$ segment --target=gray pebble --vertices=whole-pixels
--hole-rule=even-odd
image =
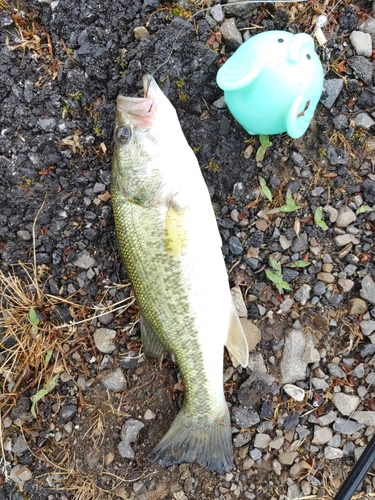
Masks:
[[[375,283],[371,276],[368,273],[363,279],[361,285],[362,287],[360,291],[360,296],[365,300],[369,302],[374,305],[375,305]]]
[[[311,191],[311,195],[315,197],[319,196],[324,193],[325,189],[322,187],[318,186],[316,187]]]
[[[355,123],[356,127],[366,129],[366,130],[372,127],[375,123],[375,122],[368,113],[359,113],[355,118]]]
[[[300,273],[294,269],[288,268],[287,267],[283,269],[283,273],[282,273],[284,281],[285,281],[288,283],[297,278],[299,278],[298,277]]]
[[[18,457],[19,457],[25,452],[29,449],[28,448],[27,444],[24,439],[22,435],[18,435],[13,444],[12,448],[12,452]]]
[[[133,419],[128,419],[124,424],[122,427],[121,432],[121,440],[126,443],[131,443],[135,442],[138,438],[138,435],[140,431],[144,426],[145,425],[141,422],[137,420]]]
[[[363,335],[367,336],[371,334],[375,331],[375,320],[364,320],[360,322],[360,328]]]
[[[317,419],[318,424],[322,426],[327,426],[334,422],[337,418],[337,412],[332,410],[330,410],[327,414],[322,416]]]
[[[255,448],[258,448],[263,449],[267,448],[271,440],[271,437],[267,434],[263,433],[259,433],[255,435],[254,444]]]
[[[335,434],[330,440],[328,443],[328,445],[335,448],[339,448],[341,445],[341,438],[339,434]]]
[[[342,418],[341,417],[337,418],[333,425],[334,430],[339,432],[344,435],[351,435],[360,430],[364,428],[364,425],[358,423],[352,420],[346,418]]]
[[[343,448],[344,454],[344,456],[352,456],[354,455],[355,445],[352,441],[349,441],[349,442],[345,444]]]
[[[345,235],[340,235],[336,236],[333,240],[336,246],[340,247],[348,245],[350,243],[352,243],[352,236],[349,234],[343,234]]]
[[[355,411],[351,417],[359,423],[364,425],[368,427],[374,427],[375,425],[375,411]]]
[[[230,252],[234,255],[241,255],[243,252],[243,247],[241,243],[241,242],[237,236],[231,236],[228,241],[229,248]]]
[[[242,407],[237,407],[232,410],[232,420],[239,428],[244,429],[252,427],[260,422],[260,418],[257,412],[252,408],[248,407],[244,407],[240,406]]]
[[[359,396],[346,394],[342,392],[333,394],[332,401],[334,405],[342,415],[347,416],[351,415],[355,411],[358,406],[360,402]]]
[[[281,378],[283,384],[292,383],[305,379],[307,364],[302,358],[306,347],[306,339],[304,334],[301,330],[291,329],[286,334],[282,358],[280,364]]]
[[[98,318],[99,322],[104,325],[107,325],[113,321],[114,315],[112,312],[106,312],[105,314],[101,314]]]
[[[242,182],[238,182],[234,184],[233,189],[233,197],[236,199],[240,199],[244,192],[244,187]]]
[[[241,34],[237,27],[235,22],[235,18],[231,18],[227,19],[222,23],[221,28],[221,33],[223,37],[223,40],[226,46],[231,50],[236,50],[243,42]]]
[[[120,441],[117,446],[117,448],[121,457],[124,458],[129,459],[133,459],[135,455],[134,451],[133,450],[129,444],[123,441]]]
[[[42,119],[38,120],[37,124],[40,128],[46,132],[52,132],[54,131],[56,127],[57,121],[55,118],[44,118],[46,119]]]
[[[21,396],[14,407],[11,412],[11,416],[13,420],[19,418],[26,421],[30,420],[31,414],[30,412],[31,404],[30,398]]]
[[[249,456],[255,461],[260,460],[262,456],[262,453],[260,449],[254,448],[249,452]]]
[[[98,265],[95,259],[91,257],[88,251],[84,249],[81,253],[76,256],[72,263],[77,267],[84,269],[89,269],[90,267],[94,267]]]
[[[332,460],[342,458],[343,454],[343,450],[342,450],[338,448],[334,448],[330,446],[326,446],[324,450],[324,455],[326,459]]]
[[[301,490],[300,486],[296,483],[293,483],[288,485],[287,496],[288,499],[297,499],[301,498]]]
[[[224,19],[224,15],[222,7],[219,3],[218,5],[213,6],[210,10],[210,14],[214,20],[218,23],[222,23]]]
[[[299,253],[303,251],[308,249],[308,240],[307,233],[303,232],[299,237],[295,237],[292,242],[291,251],[294,253]]]
[[[294,151],[292,154],[292,159],[295,164],[299,167],[301,168],[305,166],[306,162],[303,156],[299,153]]]
[[[343,130],[347,128],[349,124],[349,121],[347,116],[343,114],[339,114],[333,118],[333,122],[336,129],[337,130]]]
[[[336,222],[338,214],[338,210],[333,207],[329,205],[326,205],[323,210],[324,210],[324,212],[328,214],[329,219],[332,223]]]
[[[342,89],[344,84],[342,78],[337,78],[339,79],[335,79],[325,80],[324,82],[322,96],[320,100],[324,106],[330,109],[334,104],[340,93]]]
[[[341,369],[339,365],[335,363],[329,363],[327,366],[329,371],[331,375],[337,378],[341,379],[345,377],[345,372]]]
[[[115,370],[115,371],[108,374],[104,376],[100,379],[101,383],[108,389],[116,392],[120,392],[125,390],[127,385],[126,379],[120,367]]]
[[[252,3],[243,2],[238,2],[238,0],[229,0],[224,6],[223,4],[223,9],[225,13],[231,16],[238,17],[246,17],[253,13],[257,6]]]
[[[360,79],[367,85],[371,85],[372,79],[372,74],[373,70],[372,67],[372,63],[368,59],[360,55],[356,55],[358,56],[353,56],[347,59],[348,64],[355,72]]]
[[[227,104],[226,104],[224,96],[221,96],[220,98],[215,101],[214,101],[213,105],[217,108],[219,109],[223,109],[227,108]]]
[[[320,445],[325,444],[332,439],[333,433],[332,429],[329,427],[322,427],[318,425],[314,425],[314,434],[312,442],[313,444]]]
[[[329,303],[336,309],[340,307],[344,300],[344,295],[339,293],[332,293],[328,299]]]
[[[65,423],[73,419],[76,415],[78,410],[77,406],[72,404],[67,404],[69,405],[64,405],[61,409],[59,414],[62,422]]]
[[[360,363],[351,373],[352,377],[356,377],[360,379],[364,377],[365,373],[364,363]]]
[[[372,53],[372,42],[370,34],[360,31],[353,31],[350,36],[349,39],[355,51],[358,56],[370,57]]]
[[[344,269],[345,272],[347,276],[352,276],[356,273],[357,269],[357,266],[352,264],[348,264]]]
[[[319,390],[323,390],[327,388],[329,385],[325,380],[320,378],[314,377],[312,377],[311,380],[312,383],[315,388]]]
[[[97,328],[93,335],[94,339],[95,345],[100,352],[105,353],[109,353],[113,352],[116,348],[116,344],[115,344],[114,340],[116,336],[116,331],[106,328]]]
[[[360,25],[359,29],[365,33],[369,33],[372,39],[372,43],[373,43],[375,47],[375,18],[370,16]],[[374,11],[375,9],[375,4],[373,1],[372,10]],[[374,13],[373,12],[373,15],[374,17]]]
[[[31,235],[29,231],[25,230],[21,230],[17,231],[17,237],[23,240],[23,241],[27,241],[31,239]]]
[[[22,465],[18,464],[13,467],[10,472],[9,476],[12,481],[17,485],[22,485],[27,481],[31,479],[33,475],[29,468],[24,465]],[[16,500],[20,499],[25,497],[20,495],[18,496],[17,492],[13,489],[12,492],[13,492],[12,497]]]
[[[326,291],[326,287],[324,283],[321,281],[317,281],[314,286],[313,291],[314,294],[318,296],[319,296],[323,295]]]
[[[306,477],[306,480],[312,485],[316,487],[320,486],[321,485],[321,481],[317,478],[314,476],[310,474],[309,473]]]
[[[301,304],[301,305],[305,305],[310,296],[311,288],[308,284],[304,284],[295,292],[294,297],[295,301]]]
[[[250,442],[252,438],[253,434],[253,433],[249,431],[244,431],[246,432],[241,432],[235,435],[233,439],[233,443],[235,448],[240,448]]]
[[[338,212],[338,213],[335,225],[339,228],[345,228],[351,224],[352,223],[356,221],[356,214],[347,206],[343,206]]]
[[[327,158],[331,164],[331,165],[335,166],[336,165],[347,165],[349,162],[350,157],[348,152],[339,148],[337,148],[331,144],[327,147]]]

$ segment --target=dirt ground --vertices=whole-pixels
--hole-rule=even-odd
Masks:
[[[322,231],[311,220],[318,203],[311,191],[321,185],[337,204],[349,199],[347,188],[362,184],[364,164],[374,174],[374,160],[366,145],[374,130],[356,130],[349,142],[331,121],[351,100],[356,101],[365,84],[345,85],[331,111],[320,103],[310,127],[302,138],[293,140],[283,133],[272,137],[272,144],[261,163],[254,158],[260,140],[247,134],[226,110],[213,105],[223,94],[214,81],[219,66],[231,53],[205,19],[205,11],[188,20],[193,11],[174,3],[156,0],[104,2],[67,0],[55,2],[0,0],[0,242],[1,294],[0,399],[2,419],[3,470],[0,476],[0,500],[44,500],[134,498],[141,500],[182,499],[291,498],[289,468],[276,475],[273,465],[273,450],[247,468],[248,447],[235,447],[236,470],[221,476],[192,463],[163,469],[148,461],[149,453],[166,431],[184,400],[177,368],[170,356],[161,363],[143,357],[137,322],[137,308],[117,251],[109,190],[115,101],[118,94],[137,96],[142,94],[142,74],[152,72],[177,110],[187,140],[196,153],[213,202],[223,240],[223,249],[231,286],[239,285],[244,294],[260,294],[262,306],[275,312],[282,300],[266,279],[265,266],[253,269],[246,264],[246,244],[239,254],[232,251],[229,238],[243,229],[225,223],[234,209],[254,227],[258,213],[267,206],[267,199],[258,196],[260,173],[274,193],[273,208],[282,204],[288,187],[299,198],[299,220],[310,241],[314,237],[327,253],[338,254],[333,242],[334,230]],[[261,328],[261,340],[257,347],[279,389],[262,382],[252,393],[252,403],[264,421],[274,422],[273,437],[279,427],[288,439],[288,430],[277,423],[279,415],[298,415],[302,426],[313,403],[293,403],[282,393],[277,361],[281,358],[284,332],[298,318],[316,334],[316,348],[331,344],[331,358],[350,344],[355,348],[366,345],[344,310],[323,299],[317,307],[310,306],[296,315],[275,315],[272,325],[248,302],[249,317]],[[340,73],[339,63],[346,59],[347,37],[371,11],[370,1],[329,2],[331,42],[319,51],[327,78],[357,78],[351,71]],[[301,9],[297,4],[258,4],[235,18],[238,29],[251,27],[251,35],[268,28],[312,32],[313,19],[325,2],[308,0]],[[352,455],[329,463],[320,457],[317,468],[320,481],[308,498],[331,498],[355,461]],[[245,407],[237,391],[248,378],[251,371],[233,369],[229,357],[225,352],[225,394],[232,409]],[[130,417],[144,424],[132,446],[134,459],[121,458],[118,449],[122,426]],[[92,334],[100,327],[116,330],[116,348],[106,355],[98,350]],[[331,165],[326,156],[330,144],[350,154],[346,166]],[[276,217],[261,241],[266,254],[283,251],[273,235]],[[121,367],[123,390],[108,390],[100,381]],[[299,152],[314,175],[305,179],[298,174],[291,154]],[[31,411],[32,399],[57,374],[56,383],[37,404],[35,417]],[[375,275],[373,239],[368,237],[369,252],[362,268]],[[314,286],[316,275],[312,272],[301,274],[293,283],[295,291],[304,284]],[[282,215],[283,233],[296,227],[296,214]],[[24,467],[25,479],[7,481],[7,476],[15,466]],[[356,24],[345,30],[338,21],[341,15],[349,24],[355,12]],[[135,28],[147,27],[149,38],[135,38]],[[301,445],[301,457],[312,464],[310,453]],[[338,321],[336,333],[328,332],[328,321]],[[27,445],[17,453],[14,448],[17,438]],[[349,298],[359,294],[359,277]],[[354,350],[356,359],[363,362],[359,352]],[[375,221],[370,212],[365,221]],[[326,412],[333,404],[325,401]]]

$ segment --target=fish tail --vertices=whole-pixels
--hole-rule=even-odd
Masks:
[[[150,459],[162,466],[169,466],[175,464],[190,462],[196,462],[205,467],[211,470],[219,473],[223,473],[227,472],[233,468],[233,457],[230,416],[226,403],[224,403],[221,414],[210,419],[204,416],[196,417],[189,415],[186,409],[182,408],[176,417],[167,433],[151,453]]]

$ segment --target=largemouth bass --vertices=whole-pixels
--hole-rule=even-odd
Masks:
[[[230,417],[223,390],[223,348],[225,344],[236,359],[245,367],[248,363],[247,343],[236,311],[232,303],[227,274],[221,250],[221,241],[209,194],[194,153],[189,146],[182,132],[175,109],[150,75],[144,75],[144,98],[118,96],[114,136],[115,140],[111,183],[112,202],[118,243],[123,262],[134,289],[140,312],[141,333],[145,354],[158,358],[168,351],[173,353],[182,376],[185,391],[183,406],[166,434],[151,454],[151,459],[165,466],[177,463],[194,461],[214,471],[225,472],[233,467]]]

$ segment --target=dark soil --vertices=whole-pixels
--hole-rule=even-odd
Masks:
[[[117,250],[109,191],[115,101],[118,94],[137,96],[142,94],[142,74],[152,73],[177,110],[187,140],[196,153],[218,217],[231,285],[240,284],[244,292],[255,293],[267,310],[277,310],[282,298],[271,288],[265,274],[269,253],[284,252],[274,235],[275,225],[295,236],[296,215],[309,239],[315,238],[327,253],[337,254],[332,226],[325,232],[318,228],[311,217],[317,207],[325,205],[331,198],[340,205],[359,192],[371,206],[375,201],[375,182],[362,186],[367,174],[373,172],[374,161],[365,145],[374,130],[360,131],[349,141],[352,154],[345,165],[333,165],[326,157],[330,143],[341,151],[347,149],[344,135],[339,136],[332,119],[352,101],[362,110],[375,107],[373,89],[364,96],[364,86],[353,73],[346,75],[349,81],[331,111],[319,104],[313,122],[303,137],[294,141],[285,134],[271,137],[272,143],[262,163],[254,161],[259,138],[250,138],[228,111],[212,104],[223,96],[214,79],[223,57],[231,54],[221,42],[218,48],[208,42],[212,33],[203,13],[188,21],[184,8],[157,0],[104,2],[64,0],[50,4],[32,0],[0,2],[0,264],[4,272],[15,272],[25,279],[25,273],[13,264],[33,261],[34,250],[44,292],[83,305],[79,311],[62,302],[49,318],[57,324],[90,317],[92,306],[108,307],[129,296],[132,288],[119,286],[127,281]],[[18,385],[18,392],[1,411],[14,422],[6,429],[4,439],[22,434],[29,448],[11,463],[25,465],[33,475],[21,488],[12,481],[0,485],[0,500],[46,499],[136,498],[141,500],[180,499],[284,498],[288,490],[288,475],[277,477],[272,469],[272,453],[246,470],[243,466],[248,450],[235,448],[236,470],[222,477],[194,464],[161,469],[148,461],[148,454],[164,434],[180,408],[183,396],[176,366],[170,357],[161,363],[141,357],[136,304],[108,321],[96,320],[79,325],[74,334],[60,333],[62,368],[70,377],[60,378],[55,389],[39,403],[37,420],[30,415],[31,399],[39,387],[29,387],[27,378]],[[274,194],[274,207],[282,205],[288,187],[302,208],[298,213],[277,216],[262,234],[261,251],[263,260],[255,270],[248,263],[248,238],[239,222],[246,219],[252,228],[268,200],[258,197],[260,173]],[[353,6],[347,1],[336,7],[333,40],[319,52],[325,62],[326,78],[339,78],[329,67],[337,57],[346,58],[341,44],[357,26],[359,14],[370,12],[370,2],[362,1]],[[298,12],[291,23],[288,8],[261,4],[249,14],[237,18],[238,28],[260,23],[267,29],[287,29],[311,32],[312,10]],[[270,327],[249,302],[249,318],[259,322],[263,337],[258,347],[264,358],[281,356],[283,333],[296,317],[278,316]],[[276,419],[276,408],[287,411],[286,398],[262,387],[251,395],[263,421]],[[129,416],[145,424],[134,444],[135,459],[122,459],[117,450],[122,426]],[[100,326],[117,330],[116,352],[104,356],[96,347],[91,335]],[[320,317],[336,319],[337,307],[323,296],[317,311],[303,313],[304,322],[317,331]],[[121,366],[126,377],[126,389],[121,392],[106,391],[99,379]],[[239,408],[238,389],[249,375],[235,369],[225,385],[229,404]],[[306,283],[314,286],[319,263],[317,268],[290,278],[294,291]],[[373,237],[367,237],[368,248],[362,269],[375,277]],[[338,352],[349,343],[342,332],[338,336],[318,335],[321,348],[329,340]],[[340,484],[354,462],[349,456],[331,467]],[[303,179],[296,170],[292,152],[301,153],[313,175]],[[134,28],[146,25],[151,38],[135,39]],[[238,235],[243,249],[239,254],[232,250],[231,237]],[[320,198],[310,194],[317,185],[325,188]],[[269,372],[279,381],[276,365],[268,364]],[[240,220],[232,224],[230,214],[237,208]],[[361,281],[357,278],[352,296],[358,296]],[[328,490],[321,487],[314,498],[323,498]],[[250,144],[255,149],[250,158],[244,153]],[[87,265],[78,263],[82,257],[94,259]],[[2,377],[3,393],[12,392]],[[87,383],[84,388],[76,381],[83,376]],[[147,409],[154,413],[154,418],[144,418]],[[366,222],[375,220],[372,213],[366,215]],[[226,353],[225,369],[232,366]],[[32,237],[36,217],[34,246]]]

